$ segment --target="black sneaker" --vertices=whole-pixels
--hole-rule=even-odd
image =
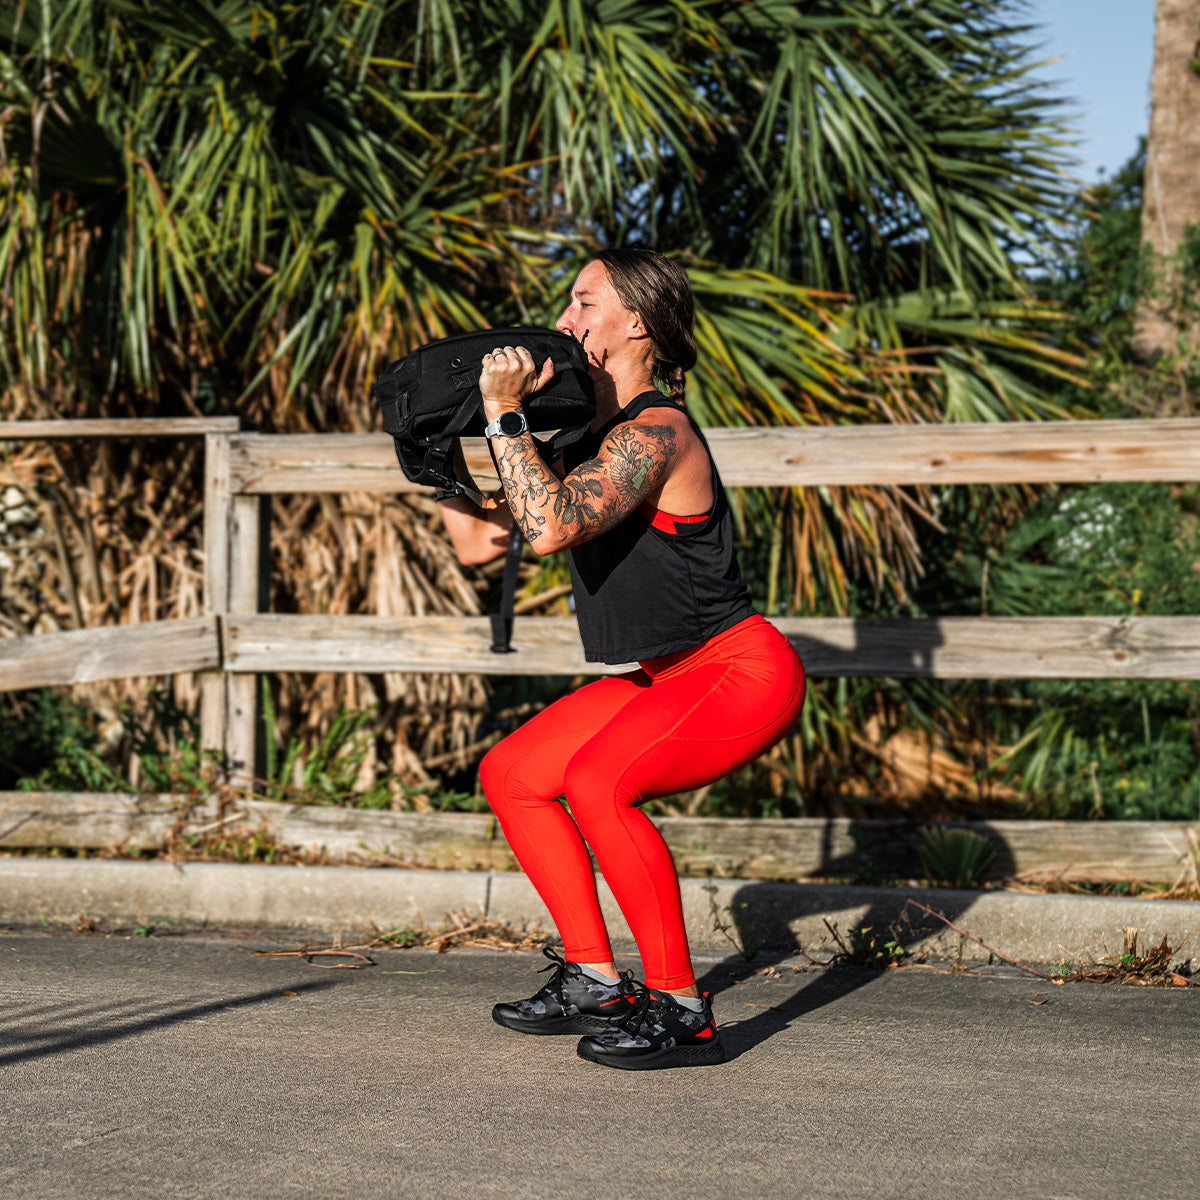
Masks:
[[[551,960],[551,966],[541,969],[555,971],[548,982],[529,999],[497,1004],[493,1007],[492,1016],[497,1023],[507,1028],[530,1034],[556,1034],[587,1033],[609,1029],[611,1020],[627,1011],[635,998],[623,979],[609,984],[599,982],[584,974],[579,966],[566,961],[548,946],[542,953]]]
[[[677,1003],[673,997],[631,980],[624,985],[635,1002],[630,1011],[615,1021],[608,1030],[581,1039],[577,1051],[580,1057],[598,1064],[628,1070],[637,1070],[718,1064],[725,1061],[725,1053],[712,1013],[710,995],[704,994],[702,1011],[695,1012]]]

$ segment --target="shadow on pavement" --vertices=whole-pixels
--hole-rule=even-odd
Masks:
[[[697,982],[702,990],[717,996],[770,964],[802,954],[835,955],[839,959],[815,977],[809,973],[792,996],[760,1014],[721,1026],[730,1059],[744,1053],[787,1027],[793,1020],[834,1002],[879,978],[881,970],[870,967],[873,951],[878,969],[886,966],[883,945],[892,938],[905,947],[937,933],[957,938],[944,922],[906,904],[907,897],[918,889],[838,887],[757,882],[740,886],[728,908],[743,945],[755,953],[731,955],[708,970]],[[940,894],[934,910],[957,925],[976,899],[977,893],[948,889]],[[805,945],[796,931],[797,925],[832,914],[838,919],[831,921],[841,944],[831,935]],[[856,912],[852,920],[846,921],[846,909]]]
[[[806,982],[792,995],[781,1003],[767,1007],[759,1006],[762,1010],[753,1017],[721,1023],[721,1035],[729,1062],[751,1050],[786,1028],[795,1020],[836,1001],[877,979],[880,972],[855,967],[833,966],[818,974],[807,976]],[[703,990],[710,990],[703,979],[700,985]]]
[[[69,1027],[41,1033],[22,1032],[18,1022],[8,1013],[0,1026],[0,1044],[35,1041],[42,1043],[0,1053],[0,1066],[34,1060],[136,1036],[193,1019],[248,1006],[277,998],[281,995],[280,989],[275,987],[268,990],[165,1011],[99,1029],[92,1027],[78,1030]],[[337,985],[335,980],[318,980],[310,983],[291,984],[290,990],[298,994],[323,990]],[[81,1007],[69,1017],[72,1021],[93,1020],[100,1014],[110,1011],[114,1005],[106,1005],[91,1010]],[[55,1019],[62,1022],[65,1014],[60,1014]],[[125,1016],[137,1015],[136,1011]]]

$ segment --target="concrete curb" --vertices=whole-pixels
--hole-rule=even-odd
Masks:
[[[440,928],[449,914],[462,912],[531,927],[553,928],[547,911],[523,874],[387,869],[13,858],[0,861],[0,923],[20,927],[67,924],[89,917],[110,928],[127,928],[169,916],[172,929],[285,930],[326,939],[358,937],[405,926]],[[814,953],[836,949],[826,919],[848,940],[849,929],[867,926],[879,936],[895,925],[897,941],[934,959],[957,956],[960,937],[942,923],[904,906],[909,897],[924,904],[1002,954],[1033,963],[1079,962],[1122,951],[1124,930],[1137,929],[1145,947],[1166,940],[1184,958],[1200,959],[1200,902],[1105,897],[685,879],[681,882],[685,916],[693,947],[705,950],[776,950],[800,947]],[[629,945],[633,939],[608,890],[601,881],[601,901],[615,943]],[[987,959],[988,951],[969,941],[963,947],[964,962]]]

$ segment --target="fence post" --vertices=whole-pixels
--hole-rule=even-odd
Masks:
[[[255,613],[265,606],[266,573],[264,569],[265,532],[262,527],[268,510],[263,496],[233,496],[230,474],[230,434],[218,433],[205,436],[204,539],[205,561],[204,611],[218,620],[223,664],[225,657],[225,618],[231,613]],[[256,769],[257,675],[231,673],[222,666],[221,671],[204,673],[201,678],[201,740],[204,748],[217,750],[228,775],[253,775]]]
[[[203,521],[204,571],[203,601],[204,615],[217,617],[222,661],[225,656],[223,618],[228,609],[228,576],[230,516],[229,441],[226,435],[209,433],[205,437]],[[226,760],[226,700],[225,671],[219,670],[201,674],[201,742],[204,749],[219,751],[223,764]]]
[[[252,615],[269,607],[269,497],[264,495],[234,495],[230,510],[229,598],[228,613]],[[260,775],[262,768],[259,760],[265,757],[265,743],[258,754],[258,674],[226,672],[226,756],[231,772],[243,772],[247,775]],[[222,634],[223,656],[225,638]]]

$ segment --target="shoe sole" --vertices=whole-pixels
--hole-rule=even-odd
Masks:
[[[585,1060],[599,1065],[625,1070],[646,1070],[679,1067],[718,1065],[726,1061],[724,1047],[720,1042],[669,1047],[656,1052],[624,1054],[605,1051],[586,1038],[578,1044],[577,1055]]]
[[[580,1014],[570,1016],[537,1018],[530,1020],[508,1015],[494,1008],[492,1012],[492,1019],[502,1027],[522,1033],[539,1035],[587,1034],[606,1031],[611,1028],[611,1023],[608,1019]]]

